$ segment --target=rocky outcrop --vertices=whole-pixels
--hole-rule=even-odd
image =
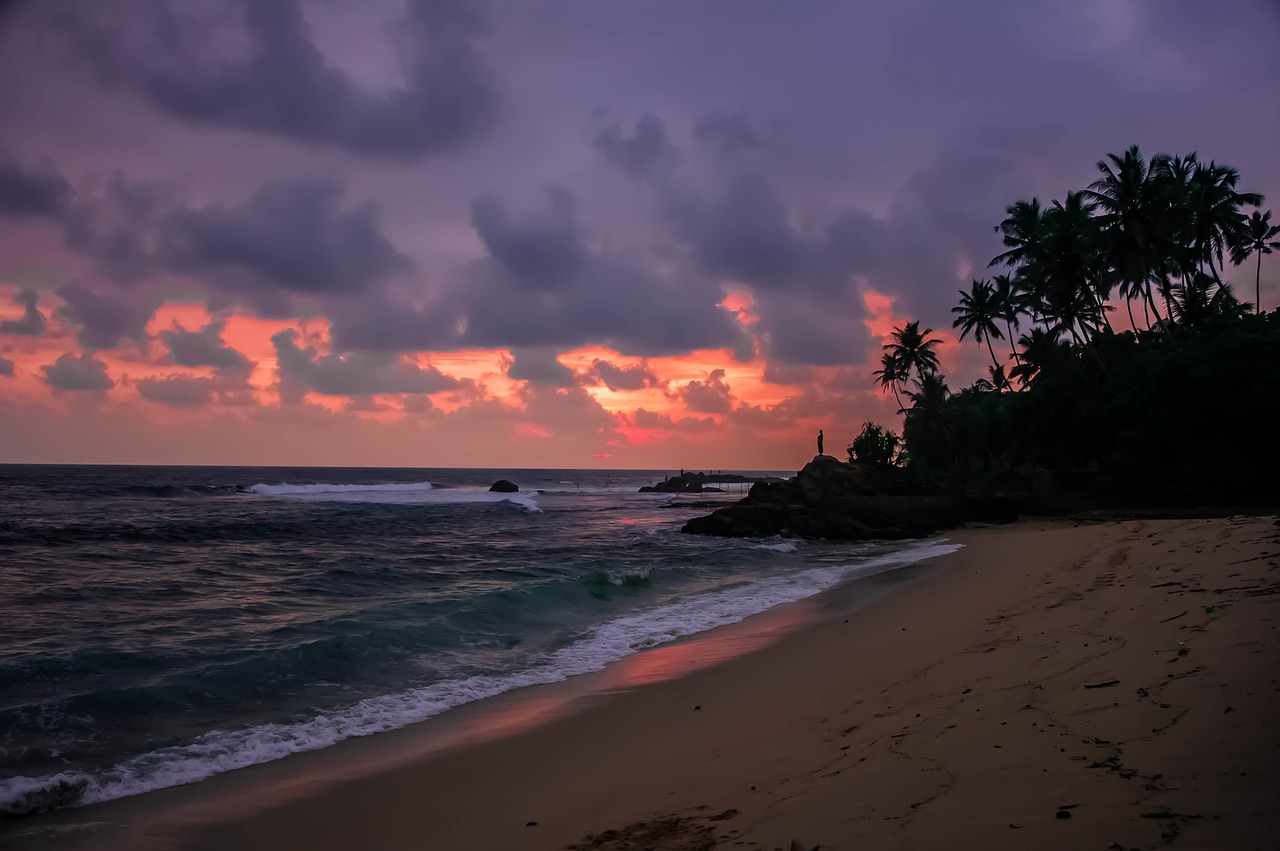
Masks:
[[[514,483],[504,479],[500,479],[493,484],[489,489],[490,492],[510,493],[519,492],[518,486]]]
[[[694,472],[683,472],[679,475],[668,477],[658,484],[639,488],[640,493],[688,493],[723,492],[721,488],[713,487],[711,483],[738,483],[772,481],[782,481],[777,479],[744,476],[737,474]]]
[[[925,486],[903,469],[842,461],[829,456],[818,456],[789,481],[758,482],[744,499],[704,517],[690,519],[683,528],[684,532],[732,537],[765,537],[783,535],[842,540],[893,539],[925,536],[945,528],[976,521],[1007,522],[1017,518],[1014,504],[1002,499],[965,497],[942,493]]]

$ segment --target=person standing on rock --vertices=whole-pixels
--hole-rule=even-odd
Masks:
[[[824,454],[823,447],[823,430],[820,429],[818,433],[817,439],[817,443],[818,455],[820,456]]]

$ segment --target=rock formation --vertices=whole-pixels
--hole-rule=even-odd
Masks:
[[[1016,519],[1016,510],[1010,502],[995,498],[977,498],[941,493],[919,482],[913,475],[899,468],[854,462],[844,462],[830,456],[817,456],[790,480],[755,483],[744,500],[717,510],[708,516],[690,519],[683,528],[683,532],[731,537],[764,537],[783,535],[842,540],[890,539],[928,536],[938,530],[974,521],[1007,522]]]

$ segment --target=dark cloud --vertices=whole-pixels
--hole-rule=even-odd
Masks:
[[[66,319],[78,325],[78,339],[85,346],[98,349],[113,348],[125,337],[141,342],[146,336],[146,326],[161,300],[158,294],[131,290],[124,290],[104,283],[95,283],[82,279],[74,279],[64,283],[56,293],[66,303],[54,311]]]
[[[430,412],[434,408],[434,404],[429,396],[424,394],[408,394],[403,397],[402,406],[402,410],[407,414],[422,414]]]
[[[827,365],[863,362],[871,337],[863,320],[865,309],[857,291],[822,297],[798,298],[789,293],[769,291],[758,293],[755,308],[761,318],[755,329],[767,340],[765,352],[771,359],[794,364]]]
[[[608,345],[627,355],[652,356],[737,344],[741,335],[728,312],[718,306],[724,295],[713,279],[651,252],[590,252],[577,226],[571,195],[552,193],[552,216],[513,224],[495,197],[481,201],[473,218],[491,256],[471,263],[438,289],[380,288],[366,298],[335,301],[330,305],[335,343],[345,349],[391,351],[469,348],[571,348],[589,344]]]
[[[766,148],[766,141],[747,116],[741,113],[731,113],[718,110],[702,115],[693,127],[694,138],[715,148],[720,158],[725,159],[738,152]]]
[[[263,185],[240,206],[215,205],[177,208],[165,216],[160,253],[167,269],[208,279],[230,291],[254,291],[266,283],[291,292],[309,294],[359,290],[412,265],[380,232],[377,207],[369,203],[352,209],[342,209],[343,189],[339,183],[324,179],[271,182]]]
[[[139,395],[150,401],[176,408],[193,408],[213,404],[245,406],[255,404],[252,387],[247,383],[248,370],[221,372],[212,377],[202,377],[185,374],[146,378],[133,382]]]
[[[707,431],[719,427],[714,417],[683,417],[677,420],[665,414],[659,414],[642,408],[636,410],[631,416],[631,422],[636,428],[659,430],[669,430],[689,432]]]
[[[200,407],[212,402],[216,389],[216,382],[213,378],[195,377],[186,374],[157,378],[146,378],[134,382],[139,395],[148,400],[172,407]]]
[[[100,275],[118,284],[133,284],[151,274],[156,266],[154,248],[164,218],[175,206],[177,199],[161,185],[153,182],[131,181],[118,172],[113,172],[100,190],[79,193],[69,208],[63,222],[65,242],[68,247],[93,259]]]
[[[394,27],[395,37],[402,54],[403,82],[383,93],[362,89],[347,73],[329,63],[313,41],[299,0],[241,0],[215,9],[191,3],[138,2],[90,11],[82,5],[61,18],[77,53],[87,61],[102,85],[134,92],[162,112],[185,122],[255,131],[304,143],[339,147],[361,155],[411,160],[460,148],[483,136],[495,122],[501,97],[499,83],[474,43],[488,31],[484,18],[471,3],[460,0],[408,0],[408,15]]]
[[[188,331],[179,324],[171,330],[162,331],[160,335],[170,350],[171,361],[177,365],[193,367],[206,366],[226,370],[243,370],[251,366],[248,358],[238,351],[227,346],[221,336],[225,328],[225,320],[215,320],[198,331]]]
[[[752,405],[741,405],[733,409],[729,414],[728,419],[734,423],[752,428],[775,429],[786,429],[794,426],[797,420],[793,406],[789,404],[790,400],[786,400],[776,405],[767,407]]]
[[[15,370],[15,365],[13,361],[0,355],[0,376],[6,377],[10,377],[14,376]]]
[[[21,306],[25,309],[20,319],[0,321],[0,334],[24,335],[29,336],[40,336],[44,334],[46,329],[46,319],[38,308],[39,295],[38,291],[32,288],[22,288],[12,301],[15,305]]]
[[[68,391],[97,392],[105,391],[115,386],[115,381],[108,375],[106,364],[99,360],[91,352],[85,351],[78,357],[69,353],[59,356],[54,364],[40,366],[45,374],[45,381],[54,388]]]
[[[513,349],[513,359],[507,370],[507,374],[512,379],[526,381],[564,388],[574,386],[576,381],[573,371],[559,362],[555,349]]]
[[[721,197],[708,202],[688,195],[673,200],[671,214],[677,233],[689,242],[702,266],[711,273],[760,288],[782,288],[794,283],[804,267],[807,259],[807,247],[789,220],[790,212],[781,196],[769,180],[759,175],[742,175],[731,179],[727,192]]]
[[[297,332],[289,328],[272,336],[271,340],[276,350],[282,393],[296,397],[306,391],[327,395],[361,396],[382,393],[404,393],[427,394],[459,388],[462,383],[432,367],[422,368],[396,355],[356,353],[319,356],[314,348],[301,348],[296,344]]]
[[[0,146],[0,216],[27,216],[57,219],[63,216],[71,199],[72,191],[69,183],[49,160],[45,159],[28,168],[24,167],[4,149]]]
[[[487,195],[477,198],[472,205],[472,223],[491,256],[517,281],[538,289],[553,289],[569,285],[588,265],[588,253],[577,226],[575,212],[576,202],[573,195],[562,190],[552,190],[549,194],[549,214],[529,217],[515,223],[511,220],[502,203],[496,196]]]
[[[615,122],[598,131],[592,143],[609,162],[635,178],[644,178],[661,171],[668,171],[674,167],[679,157],[678,151],[669,138],[663,121],[651,113],[646,113],[636,123],[630,135]]]
[[[598,382],[603,384],[611,391],[632,391],[639,390],[658,384],[658,378],[652,371],[643,365],[637,365],[629,367],[619,367],[607,361],[595,359],[592,366],[592,375]]]
[[[710,372],[706,380],[692,380],[680,390],[679,394],[688,410],[697,413],[725,413],[732,407],[733,401],[731,390],[725,379],[725,369],[715,369]]]

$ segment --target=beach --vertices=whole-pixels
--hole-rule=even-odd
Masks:
[[[841,587],[757,617],[750,652],[733,653],[706,640],[672,644],[630,657],[628,680],[575,697],[573,681],[523,690],[523,711],[506,728],[448,748],[417,745],[433,722],[220,776],[210,782],[29,819],[63,829],[0,834],[12,844],[146,849],[625,849],[804,848],[1271,848],[1280,832],[1280,642],[1280,532],[1274,517],[1110,521],[1034,521],[948,533],[964,549],[930,561],[920,577],[871,603]]]

